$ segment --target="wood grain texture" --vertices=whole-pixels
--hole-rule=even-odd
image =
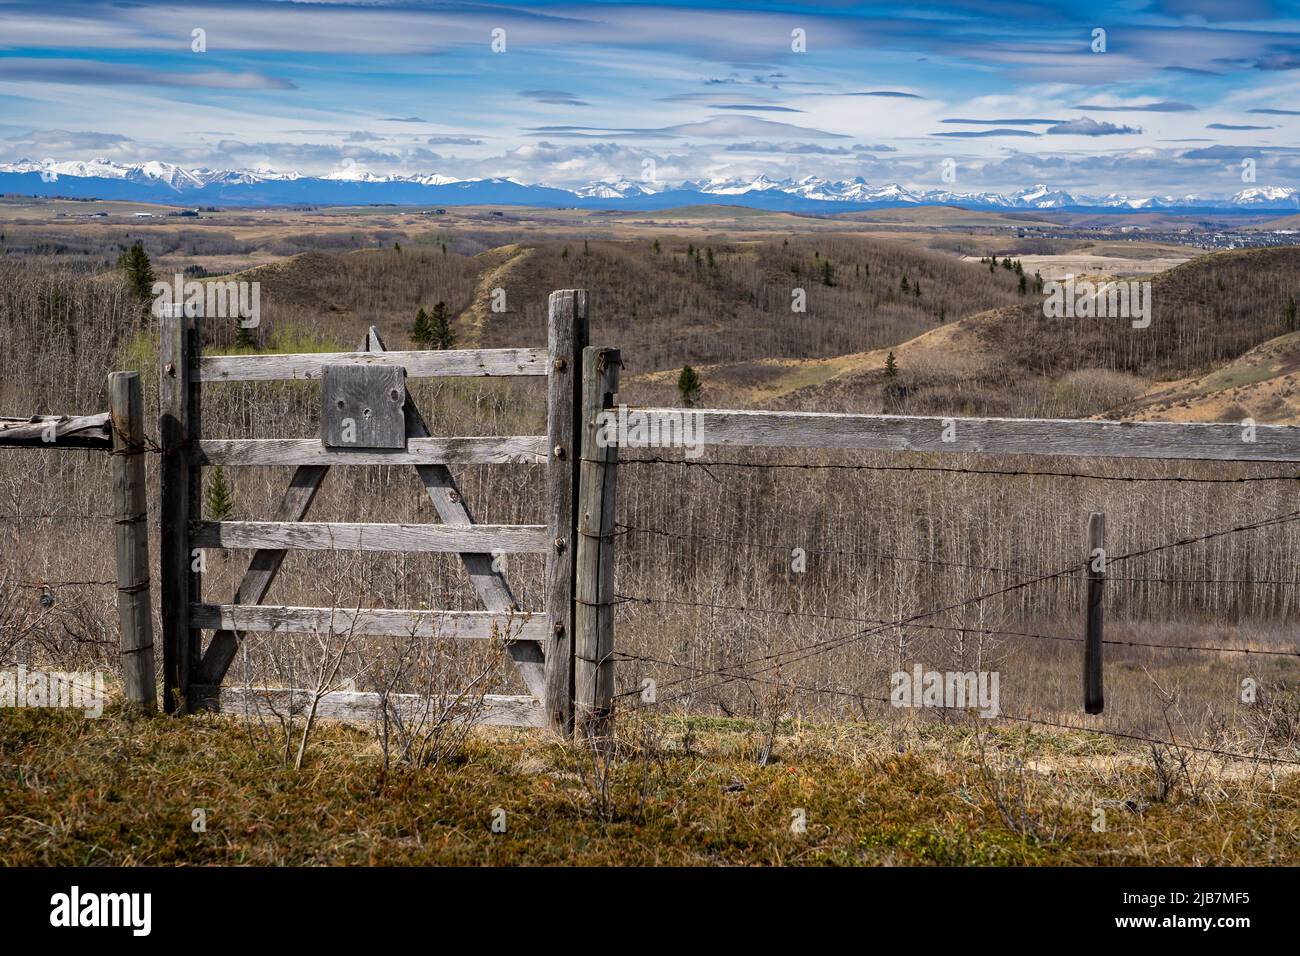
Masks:
[[[199,364],[198,377],[200,382],[297,380],[320,379],[324,366],[342,364],[366,366],[404,367],[409,378],[452,376],[540,376],[546,374],[546,352],[542,349],[482,349],[478,350],[381,351],[329,353],[230,355],[204,357]]]
[[[475,713],[474,699],[430,698],[419,695],[393,694],[387,697],[387,705],[409,719],[435,719],[443,710],[482,726],[507,726],[540,727],[544,725],[544,710],[539,699],[529,696],[483,695],[481,707]],[[312,692],[304,689],[217,687],[210,685],[195,685],[191,690],[197,707],[227,714],[255,717],[272,717],[276,714],[306,716],[311,704]],[[324,694],[316,708],[316,717],[370,723],[380,719],[383,698],[377,693],[336,691]]]
[[[191,523],[191,536],[194,547],[233,549],[339,550],[366,551],[543,553],[548,549],[546,526],[478,525],[462,527],[443,525],[327,522],[205,521]]]
[[[279,521],[299,521],[305,517],[329,470],[328,464],[299,464],[292,475],[275,517]],[[260,549],[253,555],[246,572],[237,588],[234,600],[239,604],[260,604],[265,597],[287,553],[284,549]],[[236,631],[224,629],[214,634],[198,667],[198,682],[211,685],[220,685],[233,662],[240,637]],[[358,349],[369,349],[370,338],[369,334]],[[203,442],[199,440],[198,445],[200,460]]]
[[[548,349],[551,358],[547,394],[548,433],[546,444],[548,459],[546,499],[551,543],[546,569],[546,602],[551,627],[546,647],[545,695],[549,725],[561,735],[572,732],[574,683],[573,668],[573,584],[576,558],[575,525],[581,435],[580,430],[582,353],[589,335],[588,296],[584,290],[563,290],[552,293],[549,302]]]
[[[36,447],[50,449],[86,449],[109,450],[112,446],[109,412],[83,416],[34,416],[27,418],[0,418],[0,447]]]
[[[112,474],[120,644],[125,698],[145,710],[156,710],[155,664],[151,607],[145,457],[144,411],[140,379],[137,372],[114,372],[107,378],[113,429]]]
[[[194,664],[188,614],[189,605],[199,599],[191,564],[189,529],[194,482],[188,454],[188,444],[193,437],[191,383],[192,320],[165,314],[161,319],[159,398],[160,474],[160,615],[163,645],[164,708],[168,713],[187,708],[187,693]]]
[[[404,408],[406,401],[405,370],[399,367],[353,364],[325,365],[322,371],[320,428],[322,445],[331,448],[358,449],[404,449],[406,438]]]
[[[200,464],[229,466],[374,465],[458,465],[524,463],[536,464],[546,462],[546,436],[505,436],[500,437],[428,438],[408,438],[404,449],[327,448],[318,439],[206,439],[198,442],[193,461]]]
[[[449,469],[444,465],[416,465],[416,470],[439,517],[446,525],[469,526],[474,524],[473,516]],[[498,613],[518,610],[518,606],[511,592],[503,572],[496,568],[491,554],[479,552],[461,552],[460,558],[473,586],[487,609]],[[544,693],[544,653],[541,645],[533,642],[514,642],[507,645],[507,651],[530,694],[540,698]],[[429,432],[423,416],[408,396],[407,413],[408,441],[428,438]],[[372,351],[382,352],[385,346],[377,330],[371,326],[367,339],[367,347]]]
[[[541,641],[546,637],[545,613],[498,614],[493,612],[415,611],[396,609],[327,608],[265,605],[218,605],[196,604],[191,607],[191,620],[197,627],[238,631],[348,634],[513,641]]]
[[[604,742],[609,736],[614,697],[614,544],[618,445],[601,443],[600,413],[611,406],[619,385],[621,362],[619,350],[588,347],[583,356],[582,449],[577,517],[577,552],[575,581],[574,688],[575,727],[580,736]]]
[[[630,408],[629,417],[642,412],[649,427],[665,432],[684,423],[698,445],[738,445],[799,448],[829,448],[954,453],[971,453],[1242,461],[1300,461],[1300,426],[1254,426],[1254,441],[1243,440],[1247,432],[1240,424],[1219,424],[1032,419],[956,418],[662,408]],[[944,441],[944,433],[950,423],[954,441]]]

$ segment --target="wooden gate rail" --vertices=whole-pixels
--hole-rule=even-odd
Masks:
[[[1239,461],[1243,462],[1300,461],[1300,426],[1071,420],[990,418],[931,417],[639,407],[627,407],[628,421],[643,425],[649,434],[686,435],[694,445],[783,447],[916,452]],[[623,447],[647,447],[647,442],[622,441]]]
[[[291,688],[227,688],[220,686],[233,661],[242,632],[332,632],[503,641],[530,696],[487,695],[484,722],[570,729],[572,717],[572,531],[576,492],[576,448],[581,352],[587,336],[587,294],[571,289],[551,295],[548,348],[389,352],[373,327],[358,352],[291,355],[201,356],[192,319],[163,317],[161,437],[164,454],[163,531],[165,701],[169,710],[203,707],[246,713],[297,705],[305,691]],[[405,403],[406,446],[395,450],[326,448],[318,439],[203,439],[199,432],[198,397],[203,383],[320,379],[326,366],[344,364],[402,367],[409,376],[548,376],[546,436],[433,438],[408,392]],[[287,551],[294,550],[389,550],[457,553],[486,611],[472,612],[262,606]],[[395,465],[414,466],[442,524],[389,524],[303,521],[331,465]],[[548,525],[476,525],[448,465],[547,462]],[[200,476],[202,465],[292,465],[296,469],[273,521],[201,521]],[[230,605],[205,603],[193,551],[204,548],[250,549],[256,551]],[[494,566],[493,552],[547,554],[546,610],[529,612],[518,607],[502,572]],[[320,716],[371,717],[383,702],[378,694],[330,692],[317,712]],[[199,652],[204,629],[216,631],[204,654]],[[438,703],[414,697],[402,706],[425,707]]]
[[[43,448],[112,450],[112,438],[110,412],[84,416],[31,416],[27,418],[0,417],[0,447],[32,447]]]

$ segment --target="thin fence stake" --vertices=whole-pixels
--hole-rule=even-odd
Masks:
[[[1088,556],[1085,572],[1086,584],[1086,623],[1084,657],[1084,705],[1087,714],[1102,714],[1104,707],[1103,672],[1103,603],[1106,558],[1104,545],[1105,513],[1095,512],[1090,515],[1088,530]]]

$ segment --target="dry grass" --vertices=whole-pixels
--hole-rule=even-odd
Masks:
[[[0,721],[0,861],[10,865],[311,865],[315,864],[716,865],[1255,865],[1300,863],[1300,776],[1223,774],[1216,765],[1197,766],[1165,792],[1149,758],[1103,739],[920,725],[901,736],[870,724],[776,725],[766,766],[756,762],[769,728],[752,722],[713,719],[624,721],[618,751],[598,774],[584,750],[523,731],[472,735],[459,758],[430,768],[385,770],[369,731],[335,724],[320,729],[300,771],[285,766],[257,732],[229,718],[134,718],[116,711],[97,721],[49,711],[19,711]],[[193,831],[194,809],[206,810],[206,832]],[[1106,811],[1106,831],[1093,830],[1096,808]],[[799,810],[807,832],[791,830]],[[492,830],[504,810],[505,833]]]

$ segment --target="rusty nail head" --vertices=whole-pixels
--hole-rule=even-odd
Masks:
[[[566,368],[567,364],[565,359],[561,357],[556,359],[554,363],[554,367],[556,371],[562,371]]]
[[[565,540],[561,537],[557,537],[555,540],[555,546],[557,550],[563,550],[565,546]]]

